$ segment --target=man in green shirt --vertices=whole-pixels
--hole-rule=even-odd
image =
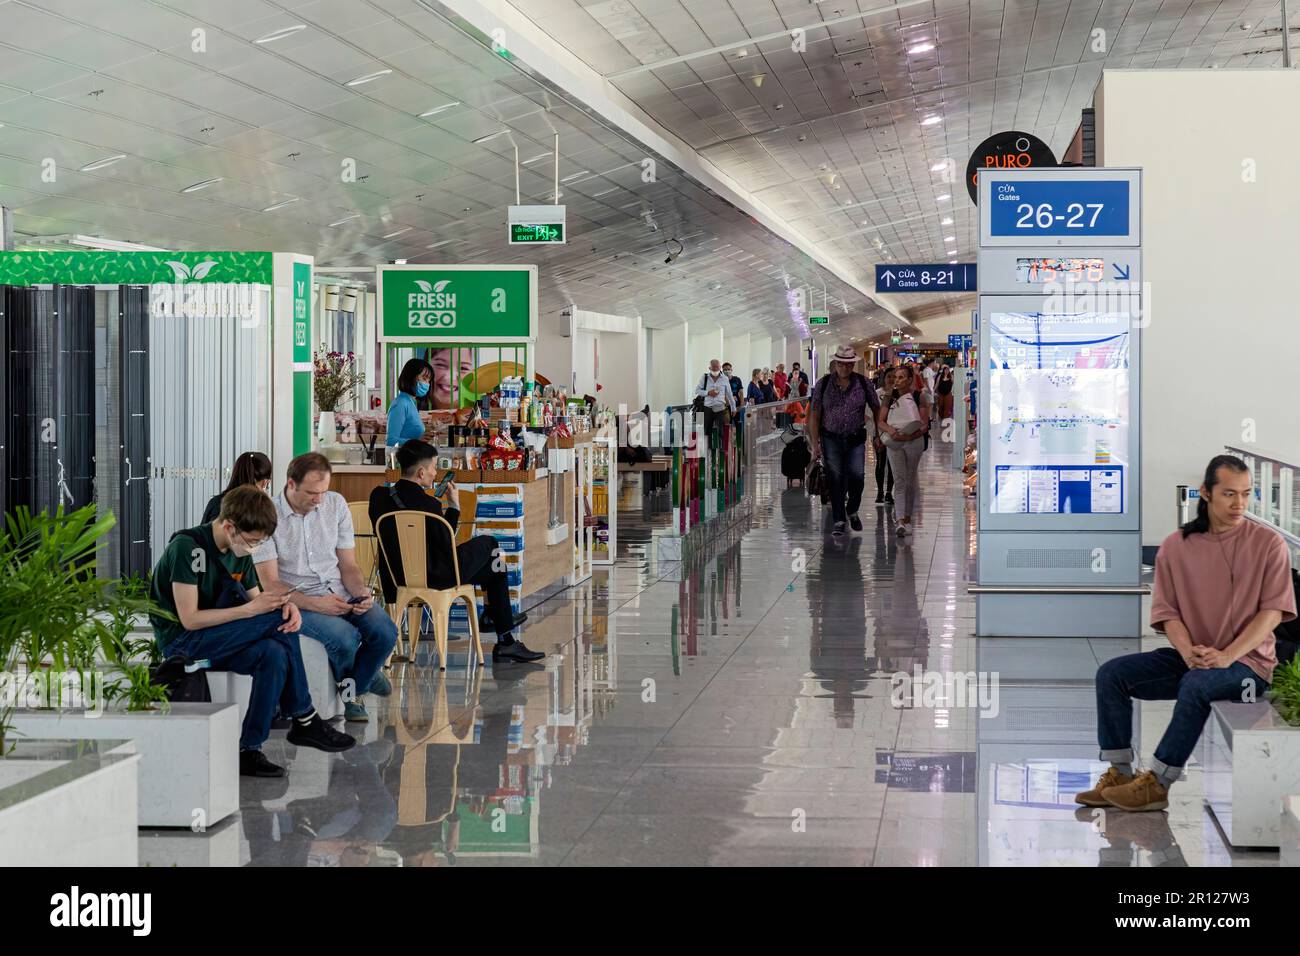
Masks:
[[[277,708],[294,719],[287,738],[290,743],[334,753],[352,748],[355,739],[330,727],[317,713],[311,700],[299,644],[300,614],[287,589],[261,591],[251,552],[275,532],[277,513],[268,495],[251,485],[227,491],[215,522],[175,533],[153,571],[151,598],[177,620],[152,617],[156,638],[165,656],[180,654],[196,660],[208,659],[211,668],[253,676],[252,693],[240,740],[240,773],[247,776],[278,777],[285,772],[261,753]]]

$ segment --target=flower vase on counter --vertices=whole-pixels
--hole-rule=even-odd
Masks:
[[[321,411],[318,418],[317,435],[320,445],[329,446],[336,444],[337,438],[335,411]]]

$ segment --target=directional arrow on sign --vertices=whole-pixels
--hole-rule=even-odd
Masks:
[[[1114,268],[1116,274],[1115,278],[1118,280],[1122,280],[1127,281],[1130,277],[1130,268],[1126,265],[1122,270],[1118,263],[1112,263],[1112,267]]]
[[[885,278],[887,284],[891,284],[894,278],[894,274],[888,270],[881,274],[883,278]]]

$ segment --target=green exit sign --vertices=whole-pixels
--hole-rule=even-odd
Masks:
[[[538,224],[529,224],[511,223],[509,244],[565,244],[564,223]]]
[[[819,325],[829,325],[829,315],[809,315],[809,324],[814,326]]]
[[[896,345],[902,343],[902,337],[900,333],[891,333],[891,343]]]

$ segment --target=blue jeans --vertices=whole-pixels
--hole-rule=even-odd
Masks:
[[[358,697],[367,692],[383,664],[392,652],[397,640],[397,630],[388,615],[375,605],[364,613],[337,616],[302,610],[301,634],[321,642],[325,647],[335,679],[340,683],[351,678],[355,683],[355,692]]]
[[[864,486],[865,464],[865,442],[854,444],[852,439],[824,431],[820,437],[832,512],[833,521],[841,522],[846,520],[846,514],[856,514],[859,510]]]
[[[1176,700],[1173,716],[1155,752],[1152,768],[1160,776],[1184,767],[1200,736],[1215,700],[1242,700],[1246,682],[1253,682],[1255,697],[1261,698],[1270,685],[1240,660],[1223,669],[1189,669],[1175,648],[1167,647],[1150,652],[1128,655],[1110,660],[1098,668],[1096,686],[1100,759],[1118,763],[1132,763],[1132,700]]]
[[[276,710],[294,717],[304,716],[313,710],[297,634],[277,631],[284,622],[280,611],[272,611],[255,617],[193,631],[185,631],[165,647],[164,654],[181,654],[197,660],[209,659],[212,670],[229,671],[252,676],[253,684],[251,697],[240,738],[240,750],[258,750],[268,737]]]

